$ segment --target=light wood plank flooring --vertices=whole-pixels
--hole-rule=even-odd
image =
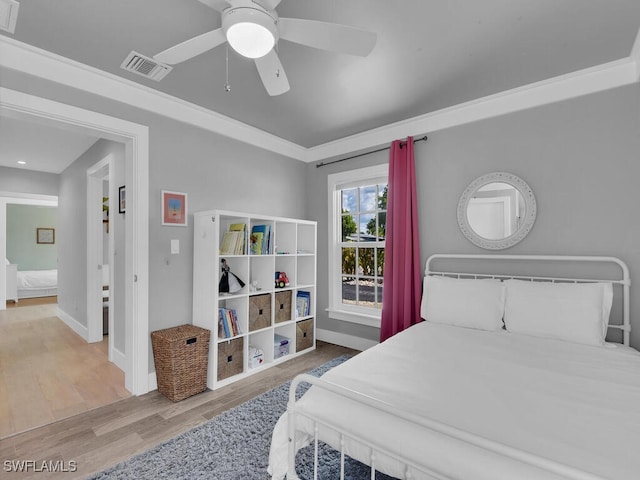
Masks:
[[[207,391],[174,404],[156,391],[137,397],[131,397],[55,423],[4,439],[0,441],[0,477],[9,479],[18,478],[58,478],[63,479],[81,478],[115,464],[209,420],[224,411],[240,404],[292,378],[344,353],[357,354],[357,351],[318,341],[317,349],[293,360],[282,363],[215,391]],[[77,472],[46,475],[31,472],[27,474],[7,473],[2,470],[6,460],[59,461],[68,467],[71,461],[77,462]]]
[[[0,438],[24,431],[84,412],[129,397],[130,393],[124,388],[124,373],[113,364],[108,362],[107,341],[89,344],[56,317],[57,303],[31,299],[19,301],[17,308],[8,303],[8,309],[0,312]]]

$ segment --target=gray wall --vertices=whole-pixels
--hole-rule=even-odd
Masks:
[[[57,268],[57,238],[54,244],[38,244],[36,236],[37,228],[53,228],[57,231],[57,208],[41,206],[8,204],[7,209],[6,225],[7,229],[6,244],[7,258],[13,263],[18,265],[18,270],[48,270]]]
[[[0,192],[14,192],[47,195],[58,195],[59,181],[59,175],[50,173],[38,172],[27,170],[0,166]]]
[[[634,85],[432,133],[427,142],[419,142],[415,146],[421,242],[421,263],[432,253],[488,253],[465,240],[457,225],[456,210],[459,196],[471,181],[481,175],[495,171],[507,171],[520,176],[532,187],[538,204],[538,218],[528,237],[515,246],[501,252],[516,254],[612,255],[619,257],[629,265],[632,281],[640,276],[640,224],[636,221],[640,195],[637,183],[640,173],[638,154],[640,150],[640,89]],[[388,162],[385,152],[318,169],[311,164],[307,169],[307,184],[309,191],[309,217],[319,222],[318,327],[377,340],[378,330],[328,319],[324,310],[327,305],[327,240],[326,236],[327,218],[326,175],[333,172]],[[640,296],[631,295],[632,345],[640,348],[640,321],[634,319],[640,310]]]

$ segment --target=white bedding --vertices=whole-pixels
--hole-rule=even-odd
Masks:
[[[640,472],[640,353],[627,347],[598,347],[499,331],[491,332],[423,322],[360,354],[324,375],[323,379],[348,387],[414,413],[516,448],[610,479],[639,479]],[[387,448],[427,464],[453,478],[481,480],[548,479],[560,477],[486,451],[377,412],[312,386],[299,402],[300,406],[340,425],[354,426],[361,438],[384,439]],[[287,468],[287,418],[285,412],[274,429],[268,470],[277,479],[283,478]],[[393,476],[403,477],[399,465],[391,459],[377,456],[377,468]],[[346,453],[357,459],[368,459],[369,451],[347,442]],[[321,429],[319,437],[335,447],[339,441]],[[297,434],[298,446],[308,443],[312,436]],[[310,422],[302,422],[305,432],[313,432]]]
[[[18,290],[48,289],[57,287],[57,269],[51,270],[23,271],[17,271],[17,286]]]

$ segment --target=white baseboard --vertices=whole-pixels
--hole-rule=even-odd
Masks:
[[[126,358],[125,354],[121,352],[121,351],[114,347],[112,353],[112,363],[113,363],[120,369],[124,372],[126,371]]]
[[[148,378],[148,390],[150,391],[157,390],[157,380],[156,373],[154,372],[150,372]]]
[[[79,335],[86,341],[88,341],[88,328],[83,325],[70,315],[62,310],[58,306],[57,311],[57,316],[68,326],[75,332]]]
[[[354,336],[337,332],[317,328],[316,333],[317,339],[322,341],[362,351],[378,344],[380,342],[372,340]]]

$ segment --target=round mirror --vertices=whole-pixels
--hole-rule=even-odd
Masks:
[[[528,184],[515,175],[503,172],[497,172],[482,176],[473,181],[465,190],[459,200],[457,213],[459,226],[466,238],[479,247],[487,249],[503,249],[513,246],[524,238],[531,229],[536,217],[536,202],[532,191]]]

